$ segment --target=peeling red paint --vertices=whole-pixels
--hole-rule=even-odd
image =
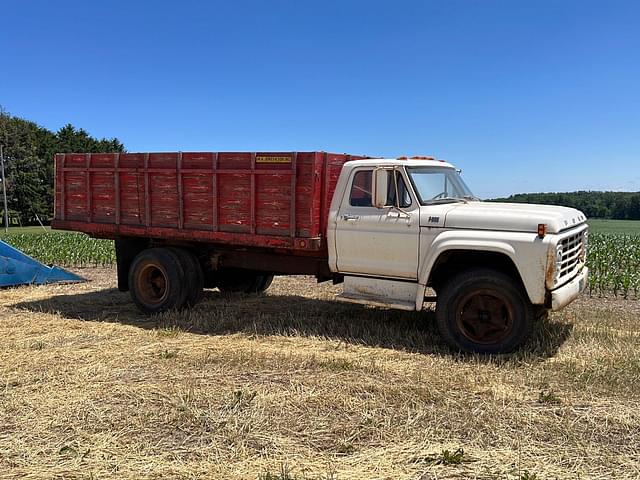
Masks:
[[[162,153],[82,154],[57,154],[55,165],[55,218],[51,225],[55,228],[81,231],[102,238],[130,236],[202,241],[314,252],[319,255],[327,252],[325,243],[328,213],[333,194],[342,166],[346,161],[365,157],[319,152],[171,152]]]

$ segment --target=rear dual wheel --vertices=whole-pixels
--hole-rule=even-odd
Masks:
[[[153,248],[145,250],[136,256],[129,270],[129,287],[133,301],[142,312],[149,314],[153,314],[194,305],[202,298],[203,282],[203,273],[197,258],[190,252],[185,249],[173,248]]]
[[[262,293],[270,286],[273,280],[273,275],[264,274],[260,272],[256,272],[240,269],[226,269],[219,272],[219,278],[217,282],[217,286],[222,293]]]
[[[181,259],[182,264],[185,271],[185,287],[187,290],[185,305],[189,307],[193,306],[202,300],[204,292],[204,277],[202,269],[196,256],[191,252],[187,250],[179,248],[171,248]]]

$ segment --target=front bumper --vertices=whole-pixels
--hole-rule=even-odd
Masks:
[[[588,284],[588,267],[583,267],[576,277],[568,283],[552,291],[551,292],[551,309],[555,311],[563,308],[577,298],[586,288]]]

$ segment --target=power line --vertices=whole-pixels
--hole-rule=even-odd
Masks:
[[[8,218],[8,210],[6,190],[6,183],[4,165],[3,146],[4,145],[0,144],[0,166],[1,178],[3,190],[4,212],[5,233],[8,233],[8,225],[9,227]]]

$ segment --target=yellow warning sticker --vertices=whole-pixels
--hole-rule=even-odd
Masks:
[[[278,164],[287,163],[291,163],[291,157],[287,156],[262,156],[258,155],[257,157],[256,155],[256,163],[280,163]]]

